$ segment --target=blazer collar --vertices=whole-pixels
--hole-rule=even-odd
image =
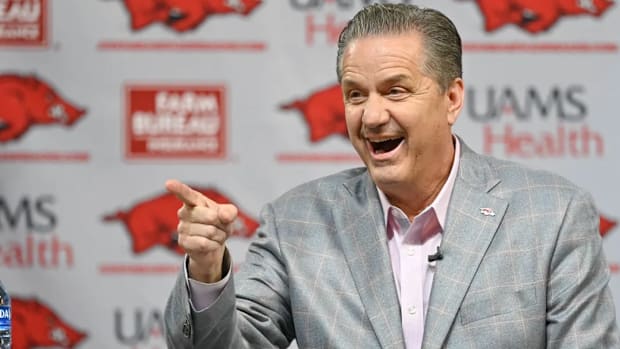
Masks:
[[[474,152],[461,140],[461,163],[449,206],[441,246],[443,259],[437,262],[425,325],[423,348],[438,348],[443,346],[453,324],[463,299],[486,252],[502,220],[508,206],[507,201],[491,194],[492,190],[500,183],[495,170],[491,167],[487,158]]]
[[[359,169],[359,174],[349,179],[344,185],[343,214],[335,219],[343,219],[339,224],[342,228],[338,235],[349,267],[359,295],[373,329],[382,348],[404,349],[404,340],[402,331],[400,305],[393,274],[387,243],[386,231],[381,206],[375,186],[365,169]]]

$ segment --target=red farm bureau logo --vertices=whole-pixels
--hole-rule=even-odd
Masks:
[[[121,221],[125,226],[133,242],[132,250],[136,254],[140,254],[156,246],[162,246],[183,256],[184,252],[177,244],[177,229],[178,221],[177,212],[182,204],[172,193],[166,193],[137,203],[132,207],[104,217],[104,221]],[[250,238],[258,226],[257,221],[240,209],[237,220],[234,222],[232,236],[244,238]],[[231,203],[230,199],[215,189],[192,187],[218,203]]]
[[[62,98],[50,84],[34,76],[0,75],[0,143],[7,143],[18,139],[24,135],[31,126],[58,124],[66,126],[71,126],[85,114],[85,110],[73,105]]]
[[[225,88],[221,86],[127,86],[126,91],[126,158],[192,158],[205,159],[212,158],[217,159],[224,158],[226,154],[226,103]]]
[[[533,0],[476,0],[477,3],[485,19],[485,31],[492,32],[506,25],[513,24],[533,34],[548,30],[563,16],[590,15],[598,17],[602,15],[614,2],[613,0],[543,0],[539,1]]]
[[[209,17],[214,15],[237,14],[245,16],[249,15],[255,8],[261,4],[262,0],[123,0],[131,17],[131,26],[133,30],[139,30],[153,23],[161,23],[169,27],[178,32],[183,32],[195,29],[205,20]]]
[[[12,349],[30,349],[46,347],[73,348],[86,338],[87,334],[76,329],[62,320],[50,307],[36,299],[30,299],[14,297],[11,299],[12,311]]]
[[[602,215],[600,217],[600,224],[599,228],[601,236],[605,238],[606,234],[616,227],[617,223],[617,221],[612,220],[609,218]]]
[[[47,46],[47,0],[0,0],[0,46]]]
[[[346,137],[348,136],[345,119],[345,111],[341,89],[339,84],[312,92],[308,97],[290,102],[279,107],[284,110],[296,110],[302,113],[309,129],[311,142],[318,142],[331,135],[338,135]]]

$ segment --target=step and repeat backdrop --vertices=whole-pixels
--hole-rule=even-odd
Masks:
[[[165,348],[162,319],[165,302],[184,256],[173,239],[179,202],[165,192],[164,181],[172,177],[186,182],[217,201],[236,203],[241,213],[229,243],[236,265],[242,263],[262,205],[298,183],[361,164],[346,137],[342,102],[335,74],[336,40],[343,25],[359,9],[371,0],[0,0],[0,278],[13,296],[14,348],[21,349],[48,346],[84,348]],[[454,20],[463,37],[466,103],[454,130],[476,151],[559,173],[593,193],[600,213],[600,229],[611,270],[611,287],[620,310],[620,201],[617,194],[620,175],[620,116],[617,105],[620,100],[620,5],[606,0],[444,0],[415,2],[440,9]]]

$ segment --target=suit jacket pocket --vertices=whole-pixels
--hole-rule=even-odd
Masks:
[[[473,322],[500,315],[505,314],[529,307],[537,303],[536,290],[536,286],[532,285],[515,290],[500,289],[495,291],[484,292],[484,296],[478,296],[473,300],[465,303],[461,306],[460,313],[460,319],[462,326]]]

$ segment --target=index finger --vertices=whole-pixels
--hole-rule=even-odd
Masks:
[[[166,181],[165,186],[168,191],[173,194],[186,205],[191,206],[189,207],[200,206],[213,207],[214,203],[213,201],[206,197],[201,193],[191,188],[185,184],[177,180],[172,179]]]

